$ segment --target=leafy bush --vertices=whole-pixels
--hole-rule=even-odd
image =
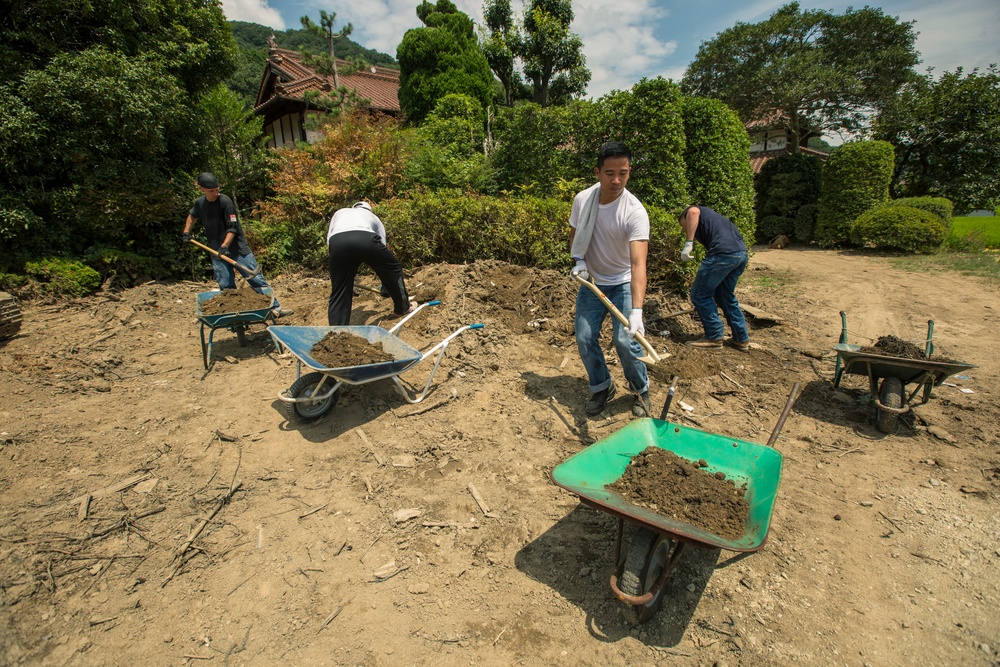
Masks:
[[[746,129],[734,112],[719,100],[704,98],[689,97],[683,99],[683,115],[685,135],[684,155],[689,202],[710,207],[733,221],[748,242],[755,237],[755,225],[753,205],[753,176],[749,158],[750,141]]]
[[[102,278],[115,277],[122,279],[129,283],[148,276],[165,277],[167,272],[164,266],[153,258],[126,251],[109,248],[98,247],[90,250],[85,257],[86,263],[100,273]]]
[[[756,198],[755,207],[759,229],[765,218],[775,217],[789,221],[785,223],[770,222],[768,231],[758,229],[756,240],[760,242],[767,242],[778,233],[793,236],[799,210],[803,207],[816,205],[821,191],[823,163],[818,157],[799,154],[779,155],[765,163],[755,181]],[[809,240],[804,240],[796,236],[797,240],[808,243],[812,238],[812,226],[809,227]],[[815,207],[811,215],[815,218]]]
[[[25,273],[42,283],[41,291],[52,294],[64,294],[74,296],[85,296],[93,293],[101,286],[101,275],[93,269],[78,261],[59,258],[47,258],[37,262],[28,262],[25,266]]]
[[[821,246],[828,247],[842,245],[849,241],[852,222],[863,213],[888,201],[893,167],[893,146],[886,141],[861,141],[843,144],[832,152],[825,167],[814,236]]]
[[[794,236],[795,240],[801,243],[808,244],[812,243],[814,239],[814,233],[818,208],[818,204],[808,204],[800,207],[796,213],[794,225]]]
[[[591,104],[581,102],[573,105],[543,107],[534,103],[526,103],[500,109],[492,127],[494,148],[490,154],[488,160],[497,192],[510,191],[529,186],[541,193],[548,193],[557,180],[588,176],[588,183],[593,183],[593,163],[589,171],[584,171],[578,163],[570,138],[572,133],[574,115],[579,116]],[[591,162],[597,161],[595,152]]]
[[[934,253],[939,249],[947,234],[943,221],[937,216],[924,210],[913,207],[888,204],[868,211],[857,218],[852,225],[850,233],[852,242],[858,245],[883,250],[893,250],[912,253]]]
[[[794,218],[777,215],[769,215],[758,221],[756,229],[756,238],[758,242],[767,243],[779,235],[784,235],[792,237],[794,233],[796,220]]]
[[[488,189],[487,182],[489,174],[486,168],[486,158],[483,152],[484,124],[482,110],[477,101],[465,95],[451,94],[439,99],[435,109],[414,133],[413,155],[406,165],[405,172],[408,181],[429,188],[456,188],[480,191]]]
[[[911,197],[896,199],[891,202],[895,205],[910,206],[924,210],[934,214],[941,218],[945,225],[946,229],[950,229],[952,220],[953,204],[948,198],[941,197],[922,196],[924,197]]]

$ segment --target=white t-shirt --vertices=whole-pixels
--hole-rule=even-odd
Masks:
[[[584,258],[589,272],[596,283],[604,285],[617,285],[631,282],[630,241],[649,241],[650,224],[647,212],[637,198],[626,189],[615,201],[599,206],[596,223]],[[570,227],[577,228],[580,215],[588,198],[601,186],[597,184],[577,194],[574,200],[570,218]]]
[[[331,218],[326,239],[328,244],[331,237],[336,234],[349,231],[368,231],[378,234],[384,246],[386,242],[386,235],[384,226],[380,219],[373,213],[361,207],[339,209]]]

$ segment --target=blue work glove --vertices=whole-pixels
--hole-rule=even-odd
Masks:
[[[182,235],[182,245],[186,245],[190,242],[193,237],[192,233],[188,232],[184,232]]]
[[[692,260],[693,245],[693,241],[687,241],[684,245],[681,252],[680,257],[682,261],[686,262]]]
[[[571,276],[575,276],[579,275],[583,280],[590,280],[590,275],[588,271],[586,263],[583,259],[576,259],[576,263],[574,267],[571,272]]]
[[[628,332],[629,337],[634,339],[637,333],[642,334],[644,337],[645,331],[643,321],[643,312],[641,308],[633,308],[630,314]]]

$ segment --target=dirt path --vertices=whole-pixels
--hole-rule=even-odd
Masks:
[[[277,395],[295,380],[295,357],[280,354],[258,326],[244,348],[228,330],[215,331],[211,372],[202,368],[194,298],[211,284],[151,284],[69,303],[27,306],[20,336],[0,346],[0,664],[52,665],[315,664],[354,665],[997,665],[1000,646],[1000,417],[996,389],[1000,365],[993,350],[1000,305],[995,286],[954,274],[904,274],[880,260],[829,251],[785,250],[756,252],[739,291],[742,301],[785,319],[777,327],[752,319],[752,352],[691,350],[678,343],[700,329],[688,316],[650,322],[650,339],[671,357],[651,369],[653,407],[658,413],[672,373],[681,376],[670,420],[731,437],[765,443],[795,381],[803,389],[777,443],[785,463],[767,544],[753,555],[691,547],[670,577],[664,608],[645,626],[629,625],[608,584],[614,558],[615,520],[550,482],[551,468],[631,421],[631,396],[620,394],[597,419],[582,413],[586,382],[572,336],[573,289],[567,276],[492,263],[423,267],[407,282],[417,299],[443,301],[406,322],[398,337],[424,351],[467,323],[486,324],[451,341],[424,402],[408,405],[387,380],[345,387],[333,412],[309,424],[287,419]],[[846,375],[839,391],[832,387],[841,310],[848,312],[849,342],[866,344],[887,333],[921,345],[933,318],[936,354],[979,365],[902,418],[895,433],[881,434],[872,424],[867,378]],[[276,294],[297,313],[282,324],[324,325],[327,281],[292,275],[273,280]],[[392,304],[364,290],[355,298],[353,324],[385,324]],[[434,365],[431,357],[402,376],[412,392],[421,392]],[[653,294],[663,314],[685,306],[678,298]]]

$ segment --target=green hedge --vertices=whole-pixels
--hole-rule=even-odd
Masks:
[[[832,152],[825,167],[815,229],[815,240],[823,247],[839,246],[849,242],[852,222],[865,212],[889,201],[889,187],[893,170],[893,146],[886,141],[861,141],[843,144]]]
[[[755,226],[753,200],[753,176],[749,158],[750,141],[747,131],[735,113],[720,100],[687,96],[682,105],[686,141],[684,153],[689,200],[692,204],[707,206],[724,215],[734,222],[749,245],[755,237]]]
[[[852,225],[850,233],[852,242],[858,245],[875,249],[930,254],[938,250],[947,235],[947,231],[941,218],[930,212],[910,206],[902,206],[894,203],[870,210],[858,217]]]
[[[84,296],[94,293],[101,286],[101,275],[95,270],[78,261],[59,258],[48,258],[35,262],[28,262],[25,266],[25,273],[34,278],[40,283],[40,292],[59,295]]]
[[[930,212],[941,218],[945,225],[946,229],[950,229],[952,221],[953,204],[949,199],[942,197],[923,196],[921,197],[912,197],[896,199],[892,201],[892,205],[909,206]]]
[[[821,192],[823,163],[818,157],[799,154],[779,155],[767,161],[762,168],[755,181],[756,198],[755,207],[758,227],[756,241],[766,243],[779,234],[787,235],[802,243],[812,242],[817,203]],[[799,211],[810,206],[801,216]]]

